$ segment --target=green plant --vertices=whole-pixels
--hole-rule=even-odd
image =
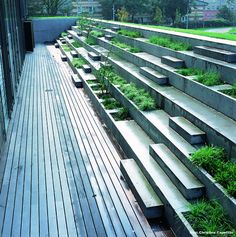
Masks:
[[[74,58],[72,61],[72,65],[76,68],[82,68],[83,65],[87,63],[86,62],[84,59],[80,58]]]
[[[121,42],[116,39],[112,39],[112,44],[117,45],[115,46],[119,47],[123,49],[126,49],[132,53],[138,53],[142,51],[138,48],[136,47],[133,47],[125,43]]]
[[[92,36],[100,38],[100,37],[104,37],[105,34],[103,32],[96,30],[92,30],[91,33]]]
[[[62,49],[67,52],[70,52],[71,50],[71,48],[67,45],[61,45]]]
[[[120,8],[122,9],[118,9],[117,16],[119,21],[123,22],[127,22],[129,19],[129,13],[126,9],[125,7]]]
[[[121,107],[121,104],[113,98],[111,99],[105,99],[102,103],[106,109],[110,110],[117,109]]]
[[[194,68],[182,68],[184,69],[180,69],[176,71],[178,73],[184,76],[188,76],[201,75],[204,73],[202,70]]]
[[[207,171],[210,175],[212,175],[215,180],[219,183],[226,189],[227,193],[234,197],[236,197],[236,163],[230,162],[232,161],[227,161],[226,156],[224,149],[217,147],[210,146],[206,146],[202,148],[193,153],[190,158],[194,164],[201,167]]]
[[[234,98],[236,98],[236,82],[231,89],[223,90],[219,91],[225,94]]]
[[[85,42],[90,45],[96,45],[96,39],[91,36],[88,36],[88,38],[86,38]]]
[[[63,32],[61,33],[61,37],[66,37],[68,34],[69,33]]]
[[[127,108],[123,107],[121,108],[120,108],[118,112],[113,115],[114,119],[117,121],[127,120],[127,119],[129,116],[129,110]]]
[[[75,41],[71,43],[75,48],[79,48],[82,47],[81,43],[79,41]]]
[[[119,34],[129,37],[134,38],[141,38],[142,36],[142,34],[141,33],[137,31],[133,31],[122,29],[118,31],[118,35]]]
[[[192,46],[188,44],[183,42],[175,41],[170,38],[166,37],[152,36],[149,39],[149,41],[150,43],[158,45],[164,47],[172,49],[178,51],[182,51],[191,50]]]
[[[198,82],[203,84],[207,86],[211,86],[218,85],[222,84],[222,80],[221,82],[219,73],[215,72],[206,72],[206,73],[198,75],[196,79],[197,82],[198,80]]]
[[[222,207],[218,202],[214,200],[210,201],[203,200],[191,205],[190,206],[190,211],[184,214],[186,218],[196,232],[211,232],[215,233],[214,236],[218,236],[217,233],[229,232],[233,232],[231,236],[236,236],[236,232],[227,216],[224,215],[224,212]],[[210,236],[206,234],[204,235],[204,234],[200,236],[202,236]]]

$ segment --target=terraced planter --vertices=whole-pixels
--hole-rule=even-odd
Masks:
[[[179,154],[177,153],[178,156],[181,160],[194,174],[206,187],[207,191],[207,194],[206,192],[208,198],[217,198],[221,204],[224,208],[226,212],[231,218],[231,220],[233,220],[234,225],[236,225],[234,215],[235,212],[236,214],[236,202],[234,198],[230,198],[230,197],[226,195],[221,185],[217,184],[212,177],[203,170],[199,168],[198,168],[194,165],[192,163],[188,158],[188,157],[180,152]],[[140,126],[143,122],[143,119],[140,119],[140,117],[143,118],[141,112],[136,108],[134,104],[125,98],[119,90],[115,87],[111,85],[110,85],[109,89],[110,88],[113,95],[121,102],[125,105],[130,108],[130,112],[134,118],[138,121],[140,121]],[[93,47],[89,46],[84,43],[85,47],[92,51],[93,50],[96,52]],[[99,68],[92,66],[94,65],[90,63],[93,69],[93,70],[97,70]],[[173,152],[176,152],[175,147],[172,148]],[[171,144],[168,144],[170,147],[171,149]],[[109,61],[113,63],[111,60]],[[149,131],[147,127],[147,131]],[[131,79],[131,77],[128,78]]]

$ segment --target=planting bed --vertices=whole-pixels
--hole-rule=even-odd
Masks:
[[[95,25],[89,35],[75,27],[69,33],[73,39],[64,36],[68,45],[63,46],[58,40],[59,46],[72,68],[83,82],[83,86],[101,117],[124,151],[129,159],[121,163],[121,170],[126,181],[147,218],[161,217],[169,222],[177,236],[197,236],[200,231],[227,232],[231,237],[235,232],[236,222],[235,175],[236,139],[233,134],[236,129],[235,91],[233,86],[226,83],[234,84],[222,72],[227,69],[234,71],[234,66],[224,65],[217,59],[210,59],[210,63],[202,56],[180,50],[188,50],[195,46],[191,40],[187,43],[177,37],[173,41],[168,39],[169,35],[162,34],[158,39],[153,37],[152,43],[155,41],[155,45],[148,42],[142,37],[151,38],[151,33],[128,28],[115,29],[113,24],[104,23],[99,21],[100,26]],[[77,64],[73,62],[69,49],[76,50],[79,56]],[[203,214],[211,224],[212,229],[200,218]],[[89,65],[92,73],[83,71],[84,65]],[[219,215],[218,220],[213,220],[212,215]],[[196,68],[194,64],[195,59],[199,62]],[[142,184],[150,188],[141,189]],[[130,165],[134,173],[129,172]],[[225,49],[230,50],[226,44]],[[217,49],[214,53],[218,56]],[[95,61],[95,56],[100,58]],[[211,47],[210,42],[206,45]],[[217,230],[212,227],[218,226]]]

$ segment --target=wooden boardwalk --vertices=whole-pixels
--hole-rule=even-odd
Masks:
[[[172,236],[170,231],[161,224],[154,221],[151,227],[142,214],[130,191],[120,177],[119,161],[121,157],[95,113],[82,89],[76,89],[71,82],[70,76],[66,65],[58,61],[58,51],[51,46],[38,45],[33,53],[27,54],[17,98],[9,128],[6,142],[0,159],[0,236],[5,237],[14,236],[31,237],[44,236],[57,236],[64,237],[69,236],[94,237],[99,236],[104,237],[121,236]]]

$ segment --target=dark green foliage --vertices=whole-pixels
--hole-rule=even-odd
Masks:
[[[158,45],[164,47],[172,49],[178,51],[182,51],[191,50],[192,46],[188,44],[183,42],[175,41],[170,38],[166,37],[152,36],[151,36],[149,40],[150,43]]]
[[[118,31],[118,35],[119,34],[129,37],[134,38],[141,38],[142,36],[142,34],[141,33],[137,31],[133,31],[122,29]]]
[[[213,201],[200,201],[190,206],[190,212],[185,213],[185,216],[193,228],[196,232],[215,232],[217,233],[229,231],[229,232],[233,232],[233,234],[228,236],[236,236],[236,232],[227,216],[224,215],[224,212],[222,207],[217,201],[211,200]],[[206,235],[200,235],[203,236],[212,236],[208,234],[204,234]],[[211,235],[214,236],[219,236],[217,235]]]
[[[84,59],[80,58],[75,58],[72,60],[72,64],[74,67],[80,69],[78,68],[82,68],[83,65],[87,63],[86,62]]]
[[[184,76],[188,76],[201,75],[205,73],[202,71],[203,70],[192,68],[182,68],[184,69],[180,69],[176,71],[178,73]]]
[[[193,163],[201,167],[207,171],[208,173],[212,175],[214,179],[218,182],[226,189],[227,193],[234,197],[236,197],[236,163],[230,162],[232,161],[227,161],[226,156],[224,149],[216,147],[208,146],[207,146],[198,150],[194,153],[192,155],[190,159],[191,159]]]
[[[116,46],[121,48],[124,49],[125,49],[132,53],[138,53],[142,51],[138,48],[137,47],[133,47],[116,39],[112,39],[112,44],[116,45]]]
[[[89,38],[86,38],[85,42],[90,45],[96,45],[96,39],[90,36],[87,37]]]
[[[71,43],[75,48],[79,48],[82,47],[81,43],[79,41],[75,41]]]
[[[234,98],[236,98],[236,84],[234,84],[232,88],[233,89],[224,90],[219,91],[225,94]]]
[[[121,108],[120,108],[118,112],[114,114],[113,115],[113,116],[116,121],[120,121],[127,120],[129,117],[129,112],[127,108],[123,107]]]
[[[71,50],[71,48],[67,45],[61,45],[62,49],[67,52],[70,52]]]
[[[105,34],[103,32],[96,30],[92,30],[91,33],[92,36],[100,38],[100,37],[104,37]]]
[[[115,109],[117,109],[121,107],[121,104],[119,102],[112,98],[113,99],[105,99],[102,103],[106,109],[110,110]]]
[[[69,33],[63,32],[61,33],[61,37],[66,37],[68,34]]]
[[[151,95],[144,90],[145,89],[140,89],[135,86],[135,84],[131,83],[132,84],[122,85],[120,88],[123,93],[131,100],[137,105],[140,110],[145,111],[153,110],[157,107],[156,106],[154,99],[150,96]]]
[[[207,72],[205,73],[197,76],[196,82],[197,80],[198,82],[203,84],[207,86],[213,86],[222,84],[222,80],[221,82],[219,73],[215,72]]]

